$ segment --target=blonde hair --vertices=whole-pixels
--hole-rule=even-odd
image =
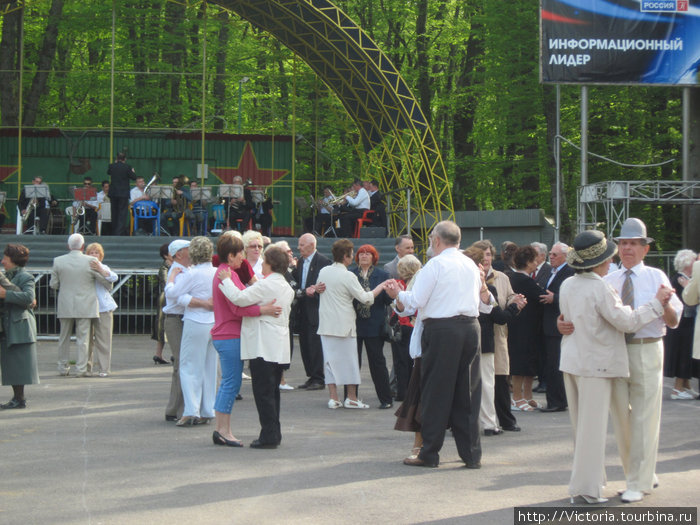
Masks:
[[[255,230],[248,230],[242,235],[242,239],[244,247],[246,251],[249,243],[254,240],[260,241],[260,244],[263,245],[263,239],[261,233]]]
[[[99,254],[99,257],[97,257],[100,262],[104,259],[104,250],[101,244],[96,242],[90,244],[86,247],[85,252],[86,253],[90,252],[93,249],[97,250]]]
[[[211,261],[213,252],[213,244],[207,237],[197,236],[190,241],[189,252],[190,260],[193,265]]]
[[[400,278],[401,278],[406,282],[410,281],[413,276],[421,269],[422,265],[419,259],[415,256],[411,254],[407,254],[400,259],[397,264],[397,272]]]

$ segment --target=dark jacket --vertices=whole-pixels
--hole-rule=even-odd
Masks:
[[[36,343],[36,325],[34,313],[28,306],[35,300],[35,286],[33,276],[21,268],[16,268],[7,272],[8,279],[19,288],[19,292],[8,290],[4,302],[3,329],[7,346],[19,344]]]
[[[118,161],[109,165],[107,172],[111,177],[109,191],[109,197],[130,197],[130,180],[135,180],[136,178],[135,172],[131,166],[126,163],[121,161]]]
[[[370,309],[370,314],[369,318],[360,318],[359,313],[356,318],[356,323],[357,337],[380,337],[387,313],[387,306],[393,301],[383,290],[375,299]],[[381,269],[375,266],[369,279],[370,291],[389,278],[389,275]],[[360,268],[355,266],[351,271],[359,278]],[[352,301],[357,306],[357,301]]]
[[[506,324],[519,314],[519,309],[515,303],[510,303],[505,310],[496,304],[488,314],[480,313],[478,318],[481,329],[481,353],[494,353],[494,324],[502,325]],[[487,285],[489,290],[494,298],[498,298],[497,289],[492,285]]]
[[[546,289],[554,294],[553,302],[550,304],[543,304],[542,313],[543,311],[543,334],[546,336],[556,336],[561,337],[556,325],[558,316],[560,315],[559,300],[559,292],[561,284],[568,278],[574,275],[575,271],[566,263],[556,274],[552,281]]]
[[[312,297],[308,297],[304,290],[299,289],[297,295],[298,302],[296,315],[299,322],[313,327],[317,327],[319,323],[318,309],[319,307],[319,295],[316,294]],[[311,261],[305,285],[308,289],[309,286],[317,283],[318,274],[322,268],[331,264],[330,260],[316,251]],[[293,273],[293,278],[300,288],[302,283],[304,258],[298,260],[297,265]]]
[[[548,281],[551,275],[551,271],[552,269],[551,265],[547,262],[545,262],[535,276],[535,280],[540,287],[540,288],[545,289]]]

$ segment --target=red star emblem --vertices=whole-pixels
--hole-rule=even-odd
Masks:
[[[234,177],[239,176],[244,180],[251,179],[254,186],[269,186],[287,174],[288,170],[285,169],[279,170],[263,168],[259,168],[252,146],[250,142],[247,141],[237,167],[235,168],[222,167],[210,168],[210,171],[224,184],[232,184]]]
[[[0,181],[2,181],[3,182],[13,174],[17,172],[17,166],[0,166]]]

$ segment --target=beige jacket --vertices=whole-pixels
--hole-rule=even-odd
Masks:
[[[660,302],[655,298],[647,304],[634,310],[624,305],[614,288],[592,271],[572,276],[563,282],[560,289],[560,308],[565,320],[574,322],[574,333],[562,338],[561,348],[560,371],[586,377],[629,377],[629,370],[627,349],[624,334],[635,332],[648,323],[663,315],[663,308]]]
[[[355,274],[351,272],[341,263],[333,263],[332,265],[325,267],[320,270],[317,282],[326,284],[326,290],[320,294],[319,321],[318,335],[322,335],[342,337],[356,337],[356,316],[353,304],[353,298],[364,304],[371,305],[374,301],[374,294],[370,291],[365,291],[360,284]]]
[[[693,263],[692,278],[682,292],[683,300],[687,305],[692,306],[697,305],[700,301],[700,261]],[[699,325],[700,315],[696,315],[693,349],[693,359],[700,359],[700,327]]]
[[[99,318],[99,306],[95,286],[96,281],[100,282],[108,291],[112,289],[113,283],[109,282],[98,272],[91,270],[89,261],[98,259],[83,254],[80,250],[72,250],[68,253],[55,258],[51,272],[50,287],[58,291],[57,306],[57,318]]]
[[[509,365],[508,342],[507,344],[508,330],[507,324],[503,325],[494,324],[494,367],[496,375],[510,375]],[[508,276],[498,270],[493,270],[494,280],[493,285],[496,289],[498,298],[497,299],[498,305],[504,310],[510,302],[515,294],[511,286]]]

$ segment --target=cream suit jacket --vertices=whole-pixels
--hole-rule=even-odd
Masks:
[[[697,305],[700,301],[700,261],[696,261],[693,265],[692,277],[690,281],[684,289],[682,294],[683,300],[687,305],[692,306]],[[700,359],[700,328],[699,323],[700,315],[696,315],[693,349],[693,359]]]
[[[342,263],[335,263],[320,270],[317,282],[326,284],[326,290],[320,294],[319,322],[318,335],[345,337],[356,337],[356,316],[353,304],[353,298],[360,302],[369,305],[374,303],[374,294],[370,291],[365,291],[360,284],[356,275],[348,270]]]
[[[55,258],[51,272],[50,288],[58,290],[57,307],[57,318],[99,318],[99,306],[95,286],[96,281],[100,282],[107,290],[111,290],[113,285],[97,272],[90,269],[90,260],[98,260],[93,257],[85,255],[79,250],[71,250],[69,253]]]

